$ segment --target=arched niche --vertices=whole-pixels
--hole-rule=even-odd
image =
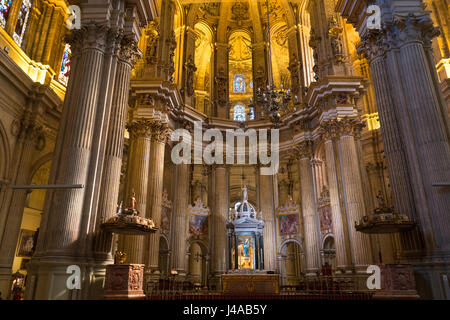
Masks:
[[[194,284],[203,286],[207,284],[208,253],[207,245],[202,241],[192,238],[188,242],[188,274],[187,276],[189,281]]]
[[[322,243],[323,257],[324,264],[330,266],[332,270],[334,270],[336,266],[336,262],[335,255],[336,257],[335,241],[334,237],[331,233],[324,238],[324,239]]]
[[[161,235],[163,236],[160,236],[159,246],[159,250],[158,267],[160,272],[163,277],[168,275],[169,267],[169,246],[167,237],[165,235]]]
[[[302,272],[303,260],[302,248],[299,242],[293,239],[291,239],[286,241],[282,244],[279,256],[280,263],[281,279],[281,286],[298,286],[303,276]]]

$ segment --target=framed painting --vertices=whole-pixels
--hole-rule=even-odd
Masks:
[[[18,252],[17,256],[22,257],[31,257],[33,253],[35,231],[23,229],[21,231]]]
[[[286,214],[284,215],[279,215],[278,218],[279,232],[281,236],[297,234],[299,233],[299,215],[297,214]]]
[[[208,235],[208,216],[198,215],[191,214],[189,220],[189,233],[195,235],[200,236],[204,236]]]
[[[170,226],[171,212],[171,208],[165,207],[163,206],[161,210],[161,230],[166,231],[170,231]]]

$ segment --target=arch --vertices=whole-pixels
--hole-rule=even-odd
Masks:
[[[303,249],[300,243],[297,239],[287,239],[281,244],[278,256],[279,258],[279,266],[281,273],[281,281],[282,285],[290,286],[299,284],[302,277],[302,273],[305,263],[305,259]]]
[[[331,239],[332,239],[333,242],[335,242],[335,237],[333,233],[329,233],[324,237],[323,237],[321,245],[322,250],[325,249],[325,243]]]
[[[168,274],[169,266],[169,242],[166,236],[160,233],[159,249],[158,264],[158,268],[160,271],[162,275],[164,275]]]
[[[285,240],[281,243],[279,248],[278,253],[280,255],[284,253],[288,244],[292,242],[296,243],[300,247],[300,251],[303,255],[304,253],[304,252],[302,244],[299,240],[294,238],[290,238]]]
[[[190,251],[190,248],[192,244],[196,243],[197,244],[201,247],[202,251],[205,255],[209,255],[209,248],[208,244],[204,241],[193,237],[192,235],[187,241],[186,250],[187,255]]]

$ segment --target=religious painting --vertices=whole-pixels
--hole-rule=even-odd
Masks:
[[[197,215],[190,215],[189,222],[189,233],[197,236],[208,235],[208,218],[207,216]]]
[[[254,239],[252,235],[238,235],[238,269],[254,269],[255,261],[255,246]]]
[[[320,220],[320,227],[322,234],[332,233],[332,217],[331,206],[327,205],[328,206],[323,206],[318,209],[319,216]]]
[[[5,28],[7,19],[9,14],[10,9],[12,4],[12,0],[0,0],[0,26],[3,28]]]
[[[162,207],[161,212],[161,230],[166,231],[170,231],[170,224],[171,212],[171,208],[166,207]]]
[[[278,218],[279,228],[279,232],[281,236],[288,235],[296,234],[299,233],[299,218],[298,214],[286,214],[284,215],[279,215]]]
[[[20,237],[19,247],[17,256],[22,257],[31,257],[33,253],[34,243],[34,237],[35,231],[28,230],[22,229]]]

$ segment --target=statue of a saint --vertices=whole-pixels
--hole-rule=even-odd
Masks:
[[[243,192],[243,203],[248,202],[248,194],[246,185],[245,184],[242,188]]]

